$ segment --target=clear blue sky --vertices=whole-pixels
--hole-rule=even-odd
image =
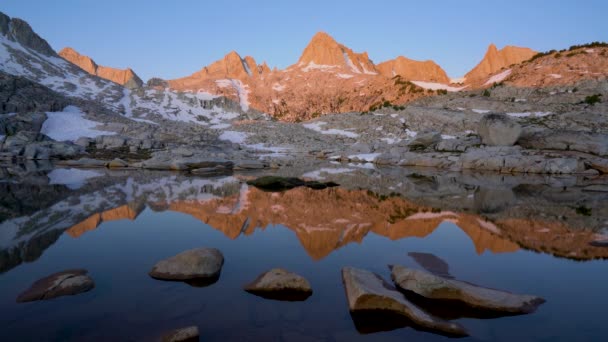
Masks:
[[[259,63],[266,60],[271,67],[283,68],[296,62],[311,37],[319,30],[326,31],[338,41],[358,52],[367,51],[371,59],[376,63],[402,55],[415,59],[431,59],[437,62],[453,77],[462,76],[480,60],[491,41],[500,48],[506,45],[526,46],[541,51],[564,48],[571,45],[593,41],[608,41],[608,0],[557,0],[493,1],[471,0],[363,1],[353,0],[267,1],[263,0],[165,1],[106,0],[100,1],[72,0],[1,0],[0,10],[10,16],[24,19],[57,50],[69,46],[95,59],[99,64],[116,67],[131,67],[145,80],[151,77],[174,78],[189,75],[234,49],[243,56],[251,54]]]

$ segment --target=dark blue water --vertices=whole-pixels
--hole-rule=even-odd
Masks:
[[[453,223],[444,222],[426,238],[406,238],[395,241],[370,233],[359,243],[354,242],[335,250],[326,257],[316,261],[307,254],[293,231],[277,224],[231,240],[218,230],[188,215],[174,212],[155,212],[147,208],[133,221],[126,220],[106,222],[77,238],[64,234],[35,261],[22,264],[0,274],[0,340],[5,341],[139,341],[154,340],[166,330],[191,325],[199,326],[202,341],[359,341],[446,340],[441,336],[408,328],[364,334],[358,331],[348,311],[340,270],[344,266],[355,266],[376,272],[389,280],[388,263],[420,268],[407,254],[411,252],[431,253],[447,262],[453,277],[485,286],[540,296],[548,300],[534,314],[486,319],[462,318],[457,320],[472,333],[466,340],[501,341],[602,341],[608,332],[606,313],[608,306],[608,260],[575,261],[521,249],[515,252],[494,254],[487,252],[478,255],[470,238]],[[183,283],[154,280],[146,274],[157,261],[194,247],[217,247],[224,253],[225,261],[219,281],[209,287],[197,288]],[[275,267],[282,267],[305,276],[313,286],[314,294],[305,302],[283,302],[267,300],[244,292],[241,288],[262,272]],[[97,285],[91,292],[44,301],[17,304],[14,299],[34,281],[51,273],[70,268],[86,268]]]

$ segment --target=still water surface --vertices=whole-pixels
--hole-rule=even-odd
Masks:
[[[280,193],[268,193],[249,187],[234,177],[200,179],[160,176],[143,181],[124,173],[110,181],[72,185],[30,181],[4,186],[4,217],[0,224],[2,243],[0,283],[0,340],[37,341],[126,341],[155,340],[167,330],[197,324],[203,341],[239,341],[250,340],[283,341],[358,341],[445,340],[449,338],[403,326],[386,332],[366,322],[355,322],[349,313],[339,270],[346,265],[374,271],[390,282],[389,263],[422,268],[408,253],[430,253],[446,262],[453,277],[489,287],[540,296],[547,300],[536,312],[526,315],[486,319],[461,317],[457,319],[472,335],[462,340],[497,341],[601,341],[608,332],[606,316],[608,273],[605,247],[590,247],[579,230],[570,232],[542,221],[548,227],[538,228],[534,217],[526,216],[530,237],[516,228],[506,231],[514,215],[483,215],[452,203],[448,211],[437,207],[433,199],[411,199],[404,195],[381,196],[363,189],[341,187],[316,191],[300,188]],[[218,247],[226,259],[219,281],[207,287],[194,287],[183,283],[154,280],[146,274],[157,261],[195,247]],[[241,287],[268,269],[280,266],[308,278],[315,293],[304,302],[283,302],[264,299],[244,292]],[[14,299],[34,281],[49,274],[71,268],[86,268],[97,284],[93,291],[44,301],[17,304]],[[25,200],[19,189],[42,196],[47,191],[56,195],[38,203],[12,203],[7,197]],[[563,256],[564,235],[580,239],[571,245],[577,257]],[[450,202],[467,202],[480,188],[467,190]],[[453,312],[449,315],[459,317],[463,313]]]

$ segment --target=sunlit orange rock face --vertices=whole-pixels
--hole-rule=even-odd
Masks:
[[[391,72],[383,75],[365,53],[357,53],[336,41],[326,33],[321,32],[315,35],[303,52],[297,63],[283,70],[272,70],[264,63],[259,66],[251,56],[243,58],[235,52],[231,52],[222,59],[189,76],[167,81],[170,88],[180,91],[203,91],[218,95],[226,96],[241,103],[247,103],[248,107],[270,114],[284,121],[294,121],[307,119],[323,114],[356,111],[367,111],[372,106],[388,101],[394,104],[400,104],[431,94],[427,90],[415,92],[396,83]],[[432,62],[414,62],[425,66],[419,71],[404,67],[402,62],[397,63],[398,74],[403,73],[422,81],[448,80],[446,75]]]
[[[555,52],[529,62],[525,62],[510,69],[513,70],[504,83],[519,87],[542,87],[571,85],[583,80],[599,80],[608,78],[608,47],[595,47],[591,48],[579,48],[571,51]]]
[[[360,243],[368,234],[373,233],[394,240],[409,238],[424,238],[433,233],[442,222],[452,222],[470,238],[477,253],[508,253],[517,251],[521,248],[553,254],[560,257],[584,260],[599,258],[608,258],[608,249],[589,245],[596,238],[591,231],[583,229],[573,229],[563,222],[559,222],[518,218],[508,218],[492,221],[475,214],[451,212],[420,205],[399,197],[384,197],[362,190],[349,190],[338,188],[319,190],[299,188],[284,192],[274,193],[262,191],[255,188],[243,186],[239,194],[204,201],[190,200],[147,203],[156,211],[170,210],[187,214],[220,231],[228,237],[234,239],[252,234],[258,229],[264,230],[275,225],[281,225],[293,231],[309,256],[315,260],[321,259],[349,243]],[[131,203],[90,217],[69,229],[67,233],[75,238],[106,221],[126,218],[133,220],[143,208],[143,204]]]
[[[492,43],[488,48],[488,49],[485,55],[478,65],[468,72],[465,76],[467,84],[484,79],[496,72],[515,64],[528,60],[534,56],[537,52],[532,49],[512,46],[507,46],[500,50]]]
[[[78,66],[82,69],[89,73],[119,84],[124,86],[135,87],[142,86],[143,82],[135,73],[131,68],[123,69],[118,69],[97,65],[90,57],[80,54],[72,48],[66,47],[59,52],[59,55],[68,61]]]
[[[378,71],[382,74],[388,77],[392,77],[399,75],[408,80],[422,81],[447,84],[450,83],[450,79],[444,70],[437,64],[431,60],[421,61],[412,60],[402,56],[400,56],[395,59],[386,61],[381,63],[376,66]]]

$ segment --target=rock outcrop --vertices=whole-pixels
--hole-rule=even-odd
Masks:
[[[18,296],[17,302],[26,302],[51,299],[62,296],[79,294],[93,289],[95,285],[93,279],[87,275],[88,271],[81,269],[75,269],[73,270],[68,270],[52,274],[33,283],[31,287]]]
[[[399,75],[408,80],[430,82],[447,84],[450,83],[450,79],[444,70],[437,64],[433,61],[429,60],[425,61],[420,61],[412,60],[402,56],[397,57],[397,58],[380,63],[376,67],[379,72],[383,75],[391,78],[395,76]]]
[[[69,47],[66,47],[59,52],[59,55],[68,61],[78,66],[89,73],[119,84],[129,88],[137,88],[142,86],[143,82],[135,72],[131,68],[123,69],[119,69],[98,65],[94,60],[87,56],[79,54],[77,51]]]
[[[465,282],[457,280],[444,278],[424,271],[407,268],[399,265],[391,266],[391,277],[397,286],[404,290],[413,292],[428,299],[439,300],[452,300],[459,301],[479,309],[515,314],[524,314],[533,312],[540,305],[546,301],[536,296],[526,295],[518,295],[507,292],[478,286]]]
[[[482,60],[470,71],[465,76],[466,82],[471,83],[477,80],[485,79],[492,74],[504,68],[506,68],[514,64],[517,64],[527,60],[534,56],[537,52],[532,49],[512,46],[507,46],[500,50],[492,43],[488,48],[486,53]]]
[[[386,282],[378,275],[365,270],[348,267],[342,268],[342,277],[346,292],[349,308],[352,313],[370,311],[389,312],[402,316],[406,319],[410,320],[421,328],[440,333],[457,336],[468,336],[466,330],[458,324],[445,321],[427,313],[417,306],[409,301],[399,292]]]

